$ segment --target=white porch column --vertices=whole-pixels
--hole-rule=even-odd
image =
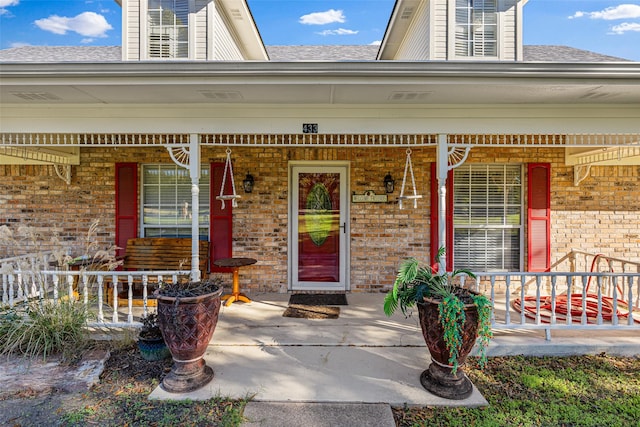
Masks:
[[[447,134],[438,134],[437,157],[437,164],[438,196],[438,207],[439,212],[438,217],[438,247],[431,249],[437,251],[444,246],[447,252],[453,248],[446,248],[447,237],[446,232],[447,199],[446,192],[446,185],[448,170],[448,157]],[[446,257],[446,251],[440,259],[439,268],[440,272],[447,272]]]
[[[199,260],[199,190],[200,168],[200,147],[198,134],[190,134],[189,157],[189,168],[192,185],[191,184],[192,202],[192,248],[191,271],[191,280],[196,281],[200,280]]]

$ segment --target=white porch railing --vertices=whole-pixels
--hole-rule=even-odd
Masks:
[[[2,307],[12,307],[28,299],[50,299],[57,301],[68,298],[82,302],[90,313],[89,327],[118,327],[139,326],[140,322],[134,319],[147,314],[149,309],[150,283],[162,281],[164,277],[176,282],[180,276],[188,276],[191,271],[177,270],[167,270],[165,271],[120,271],[116,272],[84,271],[41,271],[36,274],[28,272],[2,274]],[[134,307],[134,285],[142,288],[141,305]],[[119,294],[124,291],[127,293],[127,305],[119,306]],[[110,298],[107,297],[107,292],[111,293]]]
[[[49,260],[53,258],[51,251],[32,253],[5,258],[0,259],[0,274],[8,271],[15,272],[20,279],[25,274],[21,271],[25,269],[30,269],[34,266],[49,266]],[[27,286],[18,288],[16,298],[22,299],[37,296],[38,290],[31,280],[31,286]],[[8,302],[8,296],[3,291],[2,300],[3,305]]]
[[[475,273],[476,279],[468,278],[462,279],[465,286],[489,296],[494,303],[492,326],[498,329],[544,329],[547,340],[551,340],[551,330],[570,329],[588,329],[592,330],[613,329],[640,329],[640,273],[578,272],[532,273],[519,272],[517,273]]]
[[[640,330],[640,273],[626,273],[592,272],[588,273],[568,272],[540,273],[513,272],[509,273],[476,273],[476,279],[463,278],[464,285],[490,297],[494,304],[493,327],[497,329],[536,329],[545,330],[547,339],[551,339],[551,331],[564,329],[615,330]],[[169,278],[176,281],[179,276],[189,275],[189,271],[135,271],[111,272],[41,271],[37,277],[25,273],[2,274],[2,306],[13,306],[28,296],[48,298],[58,301],[64,298],[72,298],[83,303],[91,314],[90,327],[116,327],[139,326],[138,317],[148,313],[149,282]],[[134,285],[142,287],[142,301],[140,306],[134,306]],[[118,294],[126,290],[127,305],[119,305]],[[117,283],[117,286],[104,286],[108,283]],[[106,292],[111,292],[111,298],[107,298]]]

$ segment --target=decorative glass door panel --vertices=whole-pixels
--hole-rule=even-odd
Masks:
[[[293,166],[292,192],[294,196],[292,202],[292,265],[293,289],[346,289],[346,196],[347,192],[346,181],[346,167]]]

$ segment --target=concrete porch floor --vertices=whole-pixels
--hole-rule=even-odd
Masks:
[[[482,406],[488,403],[476,388],[467,400],[453,401],[433,396],[420,385],[419,375],[431,361],[415,314],[407,319],[400,312],[387,319],[382,310],[384,294],[347,293],[348,305],[340,307],[339,319],[298,319],[281,317],[288,304],[289,294],[257,293],[249,295],[253,303],[235,303],[228,307],[222,306],[216,331],[205,355],[206,363],[214,369],[215,376],[211,383],[195,392],[180,394],[167,393],[159,387],[150,395],[151,399],[206,399],[216,396],[228,396],[234,398],[252,397],[253,405],[261,402],[304,403],[377,404],[432,406]],[[608,353],[614,355],[640,355],[640,335],[636,329],[622,332],[601,331],[597,333],[581,330],[554,332],[552,341],[545,341],[543,331],[494,331],[495,337],[489,349],[489,355],[559,355]]]

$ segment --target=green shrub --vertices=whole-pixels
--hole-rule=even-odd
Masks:
[[[86,325],[88,314],[83,304],[71,301],[59,301],[55,303],[49,299],[39,301],[32,301],[24,305],[0,311],[0,354],[14,354],[31,357],[42,356],[44,360],[49,356],[55,354],[59,355],[65,360],[70,360],[77,356],[80,350],[86,348],[89,341]]]

